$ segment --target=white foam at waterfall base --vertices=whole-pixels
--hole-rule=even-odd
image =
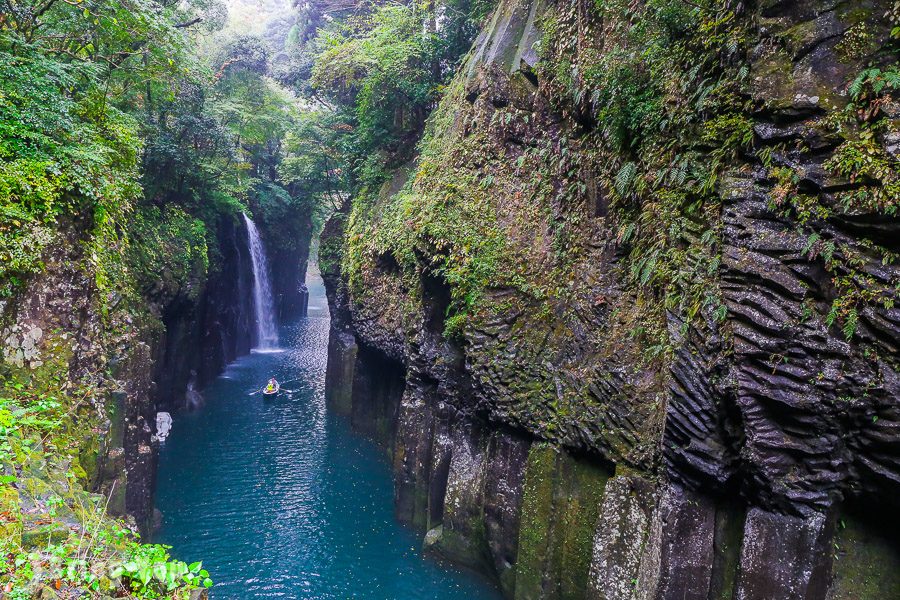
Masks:
[[[278,344],[278,336],[274,310],[274,303],[269,278],[268,264],[265,251],[258,230],[252,220],[244,212],[243,215],[248,233],[248,239],[251,256],[254,281],[253,293],[258,344],[257,351],[270,351],[277,350]]]

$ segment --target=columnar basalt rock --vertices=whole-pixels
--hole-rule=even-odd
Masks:
[[[738,123],[743,139],[725,154],[705,115],[671,135],[697,161],[718,166],[705,200],[687,194],[683,209],[659,201],[697,173],[675,173],[667,186],[651,187],[659,167],[598,129],[616,98],[585,83],[607,54],[635,52],[622,32],[640,22],[638,7],[624,24],[604,5],[508,0],[497,6],[432,119],[419,156],[375,194],[358,198],[325,227],[328,267],[324,269],[333,319],[327,396],[363,429],[376,427],[365,419],[395,420],[380,436],[393,453],[398,516],[425,528],[428,548],[494,575],[509,598],[818,600],[900,598],[900,545],[872,522],[887,522],[898,507],[900,471],[900,310],[894,306],[900,275],[892,183],[897,172],[896,131],[900,111],[891,93],[850,90],[864,68],[890,69],[896,54],[886,2],[769,1],[730,7],[736,49],[713,68],[720,82],[734,76],[734,95],[721,122]],[[704,300],[687,310],[685,283],[634,250],[649,235],[648,252],[666,243],[691,266],[699,262]],[[392,381],[389,404],[361,371],[387,360],[406,375],[405,390]],[[885,164],[884,171],[855,172],[844,163],[859,146]],[[677,224],[655,231],[654,211],[685,210]],[[458,274],[474,265],[493,274],[479,289]],[[369,241],[400,222],[398,235],[377,244]],[[888,199],[880,206],[856,201],[867,194]],[[628,186],[641,175],[648,191]],[[665,300],[680,289],[682,302]]]

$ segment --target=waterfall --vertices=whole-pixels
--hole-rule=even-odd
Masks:
[[[278,347],[278,335],[275,321],[274,304],[269,278],[268,265],[264,247],[255,224],[247,215],[242,213],[247,227],[249,246],[251,254],[254,282],[253,290],[258,342],[258,348],[262,350],[269,350]]]

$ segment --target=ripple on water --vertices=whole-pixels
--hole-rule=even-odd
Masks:
[[[280,352],[255,352],[236,361],[203,392],[207,405],[196,411],[176,414],[174,428],[161,450],[156,500],[165,522],[153,541],[171,545],[174,557],[189,561],[202,559],[216,583],[211,595],[215,600],[271,598],[418,600],[500,599],[498,592],[484,580],[420,556],[421,534],[401,526],[394,520],[391,470],[381,450],[373,442],[350,432],[348,422],[325,411],[324,379],[329,321],[320,280],[311,283],[310,316],[282,327]],[[273,399],[247,395],[273,376],[295,392]]]

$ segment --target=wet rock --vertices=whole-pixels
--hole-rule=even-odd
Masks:
[[[713,574],[715,545],[716,505],[708,496],[684,490],[674,486],[668,486],[663,494],[659,507],[660,519],[664,525],[661,531],[660,562],[661,571],[656,593],[657,598],[691,600],[705,600],[709,597]]]
[[[817,514],[804,518],[777,514],[757,509],[751,509],[747,516],[741,555],[741,569],[735,596],[736,600],[759,600],[777,598],[788,600],[811,600],[817,598],[824,598],[830,583],[832,552],[833,521],[825,515]]]
[[[153,509],[151,521],[151,531],[154,532],[158,531],[162,527],[164,520],[164,515],[158,508],[154,507]]]
[[[405,390],[398,417],[398,424],[394,447],[394,496],[396,513],[399,519],[420,527],[427,527],[429,523],[429,510],[430,486],[432,475],[432,455],[434,440],[435,418],[430,393],[417,386],[408,385]]]
[[[531,441],[519,437],[506,432],[500,432],[492,435],[489,443],[486,467],[483,518],[487,543],[493,560],[494,571],[499,579],[501,586],[508,596],[513,596],[515,589],[515,581],[518,552],[521,508],[524,500],[526,468]]]
[[[328,349],[328,359],[326,375],[326,399],[330,409],[334,410],[339,414],[350,415],[352,407],[352,390],[356,361],[357,345],[355,339],[352,335],[338,331],[333,326],[330,330]]]
[[[201,407],[205,404],[205,400],[202,394],[198,391],[189,387],[185,392],[185,407],[189,409],[196,409]]]
[[[469,423],[458,423],[450,430],[450,441],[451,445],[449,471],[444,502],[441,534],[431,547],[434,552],[476,569],[484,569],[485,565],[490,564],[490,556],[484,523],[482,519],[487,451],[487,440],[483,431]]]
[[[647,578],[653,589],[658,575],[658,544],[648,543],[648,534],[650,530],[654,504],[652,496],[647,493],[653,487],[647,482],[640,482],[621,476],[609,480],[606,484],[597,527],[593,541],[589,577],[586,597],[591,600],[628,600],[635,597],[639,573],[642,563],[646,564],[645,569],[652,571]],[[652,598],[652,591],[645,597]]]

